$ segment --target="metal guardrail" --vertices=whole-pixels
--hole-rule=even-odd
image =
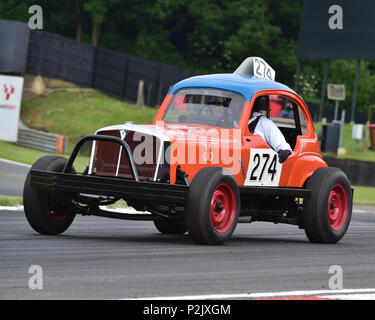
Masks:
[[[68,141],[67,137],[59,135],[28,128],[19,128],[18,135],[17,145],[25,147],[39,150],[44,151],[49,153],[53,153],[62,154],[67,152],[67,147]]]

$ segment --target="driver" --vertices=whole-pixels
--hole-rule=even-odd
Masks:
[[[270,112],[269,104],[269,100],[268,96],[261,96],[256,99],[253,106],[252,113],[250,119],[248,123],[250,133],[253,134],[260,135],[268,144],[274,151],[278,153],[279,157],[279,162],[282,163],[292,154],[292,150],[290,146],[286,141],[280,129],[276,126],[274,122],[263,115],[262,111]]]

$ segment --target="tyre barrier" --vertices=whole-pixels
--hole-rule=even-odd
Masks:
[[[19,128],[18,134],[17,145],[38,150],[43,151],[50,153],[63,154],[67,152],[68,138],[61,135],[54,134],[28,128]]]

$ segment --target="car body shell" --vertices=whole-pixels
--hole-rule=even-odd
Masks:
[[[216,166],[227,168],[233,175],[240,186],[245,185],[246,176],[251,168],[249,165],[251,153],[260,150],[271,150],[267,143],[258,135],[253,135],[249,132],[248,125],[253,103],[258,96],[265,95],[278,95],[289,99],[296,103],[306,120],[306,133],[297,137],[296,144],[292,154],[282,165],[278,187],[292,187],[301,188],[314,171],[321,167],[328,166],[323,160],[318,140],[312,119],[308,109],[301,97],[288,87],[277,82],[247,75],[229,74],[221,75],[199,76],[180,81],[172,88],[165,98],[154,120],[152,128],[156,129],[162,127],[163,132],[171,138],[171,143],[178,150],[178,144],[185,146],[187,153],[189,148],[195,148],[190,145],[195,143],[194,135],[205,135],[211,143],[210,148],[213,153],[217,152],[216,148],[220,148],[225,130],[227,131],[225,137],[233,143],[233,139],[239,139],[240,143],[234,146],[236,153],[240,158],[234,159],[232,164],[228,165],[222,162],[213,162],[209,160],[205,163],[187,163],[183,161],[171,161],[170,180],[171,185],[176,182],[176,169],[179,165],[182,170],[188,174],[190,181],[204,166]],[[232,130],[217,128],[203,125],[197,130],[197,125],[185,123],[180,125],[163,122],[163,116],[174,95],[181,89],[204,88],[228,90],[241,94],[245,99],[245,103],[241,119],[237,127]],[[210,133],[217,131],[216,136]],[[178,135],[178,131],[186,133]]]
[[[68,208],[74,213],[126,220],[153,220],[159,231],[169,234],[182,234],[187,230],[195,243],[218,244],[229,239],[238,222],[253,222],[258,221],[293,224],[305,230],[310,240],[316,242],[336,243],[345,233],[351,217],[352,196],[349,183],[344,173],[335,168],[328,168],[323,159],[312,119],[304,101],[290,88],[274,81],[236,73],[230,74],[193,77],[182,81],[173,86],[165,98],[152,124],[148,125],[122,124],[99,129],[96,134],[83,137],[78,141],[68,160],[54,157],[42,157],[31,169],[25,187],[30,197],[26,197],[25,212],[43,227],[50,217],[47,213],[40,216],[41,208],[53,216],[56,210]],[[290,119],[281,119],[277,124],[281,132],[293,148],[293,153],[281,164],[278,155],[260,135],[249,133],[249,122],[255,99],[264,95],[289,99],[293,102],[294,128]],[[177,124],[163,120],[169,106],[173,106],[174,97],[179,97],[178,92],[187,89],[198,89],[227,90],[243,96],[232,105],[243,106],[241,117],[229,109],[218,108],[223,112],[216,115],[210,107],[212,117],[201,112],[208,105],[231,107],[227,96],[199,94],[184,101],[188,104],[198,105],[198,111],[190,118],[181,118],[181,114],[175,112]],[[75,172],[73,164],[85,142],[93,142],[89,167],[82,173]],[[147,211],[137,214],[116,212],[104,210],[100,207],[115,203],[121,198],[138,211]],[[53,234],[61,232],[59,222],[65,231],[70,223],[54,220],[51,226]],[[55,161],[66,164],[63,169],[47,170]],[[229,120],[232,124],[222,128],[220,120]],[[144,156],[149,156],[149,162],[137,162]],[[217,124],[207,125],[186,122],[191,121]],[[43,189],[49,192],[47,197],[36,189]]]

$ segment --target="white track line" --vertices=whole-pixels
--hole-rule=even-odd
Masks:
[[[375,287],[370,289],[354,289],[332,290],[323,290],[289,291],[279,292],[257,293],[226,294],[195,295],[177,296],[167,296],[151,297],[129,298],[125,298],[120,300],[209,300],[232,299],[264,299],[281,298],[304,297],[311,297],[309,296],[320,297],[341,299],[345,299],[342,297],[348,297],[360,295],[367,296],[375,296]]]
[[[24,209],[23,206],[0,206],[0,211],[22,211]]]
[[[14,165],[22,166],[27,168],[31,168],[31,166],[23,163],[18,162],[5,159],[1,158],[0,157],[0,162],[1,162]]]

